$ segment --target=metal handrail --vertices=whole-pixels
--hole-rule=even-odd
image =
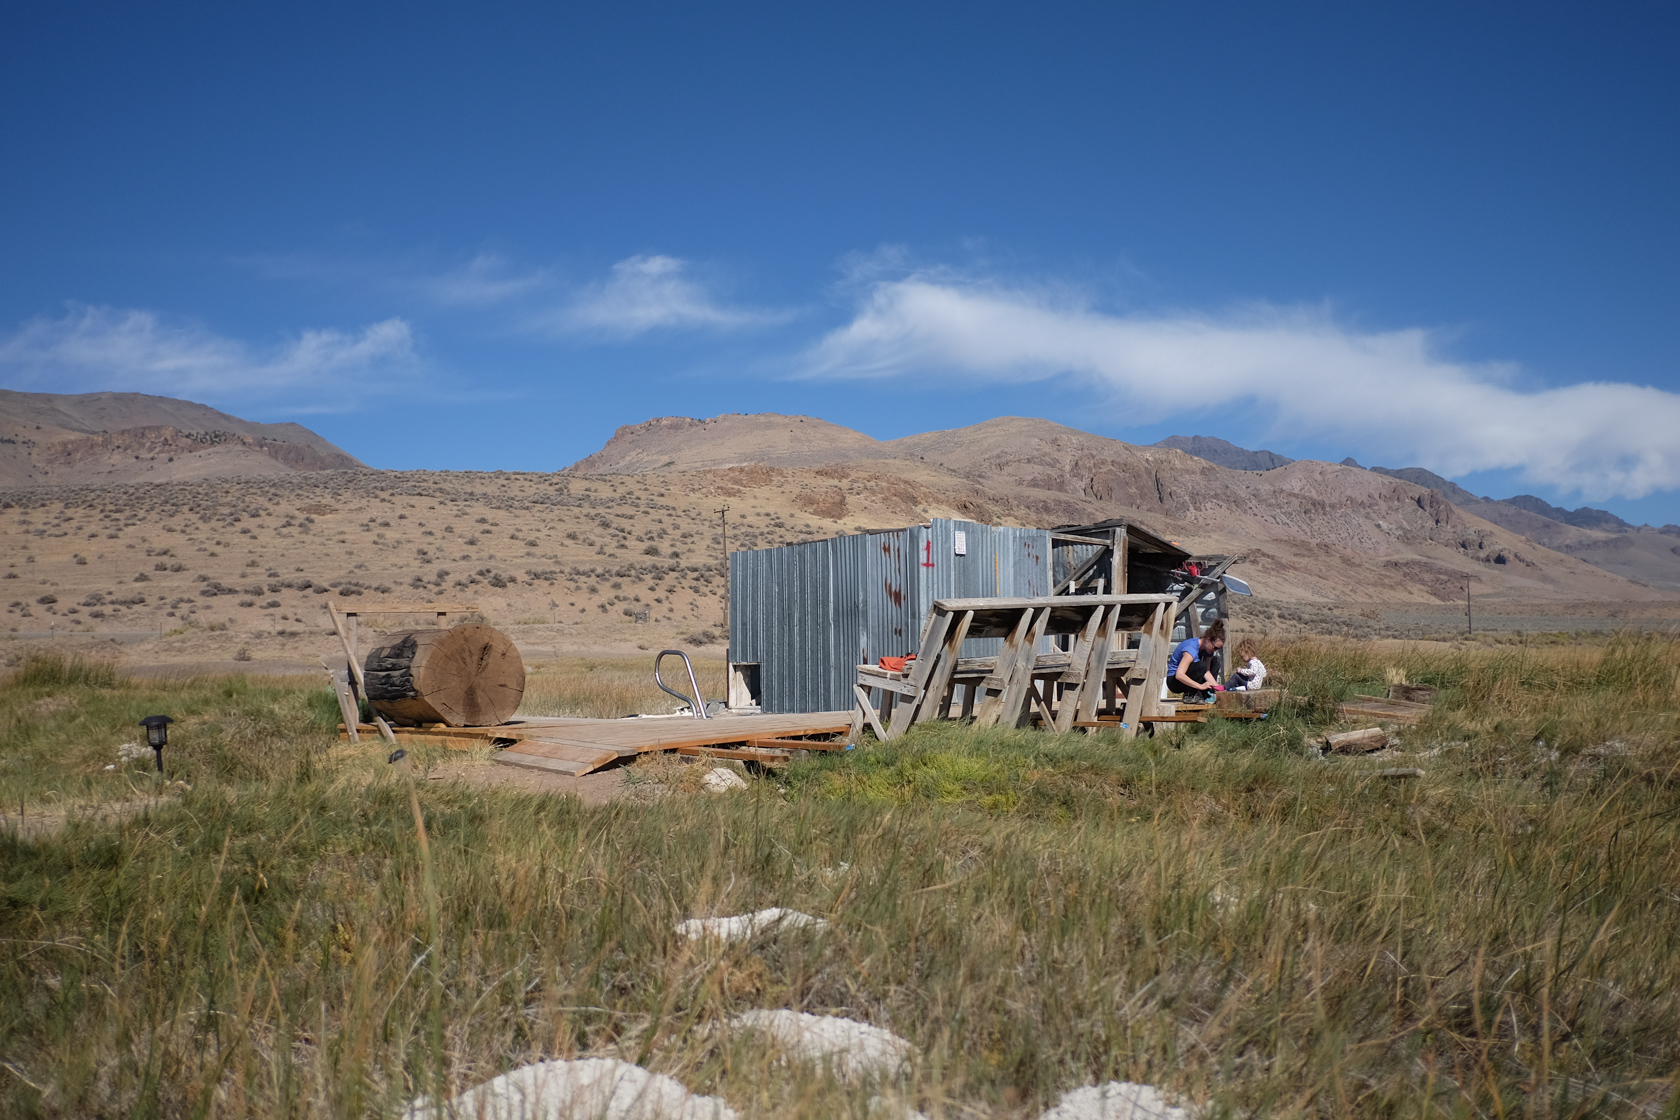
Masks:
[[[695,714],[695,718],[710,719],[703,699],[690,660],[684,651],[677,649],[667,649],[661,651],[655,658],[655,676],[658,687],[669,694],[691,705]],[[693,692],[692,697],[687,697],[666,685],[663,681],[660,672],[660,666],[663,658],[668,655],[674,655],[681,658],[687,670]]]

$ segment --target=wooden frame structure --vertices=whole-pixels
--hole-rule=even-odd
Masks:
[[[1063,595],[1024,599],[965,599],[936,601],[931,608],[916,658],[900,673],[865,664],[856,670],[854,731],[867,723],[881,740],[895,739],[915,724],[929,720],[972,717],[977,726],[1016,726],[1035,717],[1059,732],[1118,721],[1131,736],[1140,724],[1168,714],[1160,697],[1165,680],[1166,647],[1180,600],[1171,594],[1116,595]],[[1003,637],[1003,646],[996,657],[962,659],[961,650],[966,639]],[[1042,638],[1068,635],[1071,648],[1061,653],[1039,653]]]
[[[359,708],[357,697],[365,696],[365,674],[359,655],[359,614],[435,614],[437,628],[445,629],[448,614],[477,612],[478,606],[443,603],[404,603],[344,608],[342,603],[329,600],[326,605],[331,621],[348,660],[348,680],[323,664],[334,686],[350,741],[359,742],[358,723],[352,716]],[[394,744],[397,740],[389,724],[379,713],[374,712],[374,723],[383,738]]]

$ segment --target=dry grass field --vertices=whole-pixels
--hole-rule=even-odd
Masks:
[[[129,679],[103,663],[36,655],[0,685],[0,802],[58,816],[51,830],[0,828],[0,1113],[9,1116],[395,1116],[421,1092],[461,1089],[534,1058],[604,1055],[641,1063],[754,1117],[865,1117],[878,1094],[938,1117],[1034,1117],[1068,1088],[1116,1077],[1160,1085],[1211,1116],[1672,1116],[1680,1024],[1680,644],[1630,633],[1604,643],[1447,649],[1326,642],[1273,643],[1262,655],[1299,701],[1262,723],[1212,723],[1138,741],[945,726],[794,766],[732,794],[705,794],[666,761],[629,768],[638,796],[598,806],[444,778],[463,760],[419,750],[393,767],[380,746],[338,743],[332,698],[310,678]],[[894,1031],[913,1044],[913,1063],[884,1081],[843,1082],[727,1028],[731,1017],[758,1007],[843,1015]],[[1375,758],[1320,758],[1311,744],[1335,725],[1335,701],[1398,676],[1443,689],[1436,712]],[[558,659],[533,671],[533,705],[608,716],[652,701],[636,661]],[[831,923],[726,946],[680,939],[678,921],[789,906]],[[164,786],[141,761],[116,761],[141,714],[175,715]],[[1379,769],[1422,768],[1423,778],[1389,779]]]
[[[329,597],[355,604],[444,600],[477,607],[479,617],[511,634],[532,663],[560,655],[625,656],[675,645],[720,656],[725,640],[720,507],[729,505],[729,549],[757,548],[945,516],[981,515],[892,475],[743,467],[646,476],[431,472],[331,471],[155,484],[46,487],[0,491],[0,656],[18,657],[35,642],[60,639],[84,652],[154,669],[308,672],[339,655],[323,605]],[[1457,637],[1463,617],[1455,603],[1283,602],[1266,594],[1269,568],[1250,573],[1261,596],[1237,603],[1237,630],[1278,635],[1314,633],[1360,637]],[[1674,602],[1535,602],[1495,598],[1477,605],[1480,627],[1498,631],[1604,632],[1636,625],[1672,626],[1680,614]],[[362,629],[387,630],[430,624],[430,617],[369,616]]]

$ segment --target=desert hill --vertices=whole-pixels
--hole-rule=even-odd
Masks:
[[[1388,468],[1373,465],[1372,472],[1437,491],[1464,512],[1508,530],[1555,551],[1562,552],[1633,581],[1669,591],[1680,591],[1680,525],[1635,526],[1608,512],[1585,506],[1569,511],[1527,494],[1499,500],[1480,496],[1422,467]],[[1218,438],[1174,436],[1158,442],[1155,446],[1176,448],[1220,466],[1245,471],[1271,470],[1296,462],[1268,451],[1251,451]],[[1347,459],[1343,465],[1359,466]]]
[[[882,441],[814,418],[767,414],[727,416],[710,421],[667,418],[621,428],[600,452],[566,469],[569,475],[671,474],[708,469],[747,479],[768,470],[802,477],[798,508],[848,519],[866,485],[878,497],[901,494],[902,517],[952,515],[1025,524],[1069,523],[1115,516],[1132,516],[1203,552],[1240,552],[1249,557],[1244,576],[1280,598],[1325,601],[1452,601],[1462,598],[1466,578],[1482,593],[1544,599],[1652,601],[1670,598],[1455,505],[1436,490],[1358,467],[1297,460],[1260,474],[1226,469],[1173,447],[1139,447],[1039,419],[1004,417],[963,428]]]
[[[0,390],[0,484],[9,486],[176,480],[358,468],[364,464],[297,423],[264,424],[243,420],[198,403],[137,393],[46,394]]]

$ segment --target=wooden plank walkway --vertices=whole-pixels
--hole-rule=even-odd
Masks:
[[[398,743],[441,745],[451,749],[481,749],[487,746],[502,747],[493,758],[499,763],[577,775],[588,773],[619,759],[649,752],[704,748],[723,748],[779,740],[784,749],[803,737],[841,735],[851,731],[851,712],[823,712],[788,715],[722,716],[702,720],[689,717],[656,717],[617,719],[596,719],[525,716],[494,727],[458,728],[439,725],[393,728]],[[812,743],[812,749],[832,749],[832,743]],[[361,731],[375,733],[373,726],[363,726]]]
[[[1407,723],[1417,723],[1432,711],[1431,704],[1357,695],[1350,700],[1339,705],[1340,714],[1345,719],[1353,720],[1366,719]]]

